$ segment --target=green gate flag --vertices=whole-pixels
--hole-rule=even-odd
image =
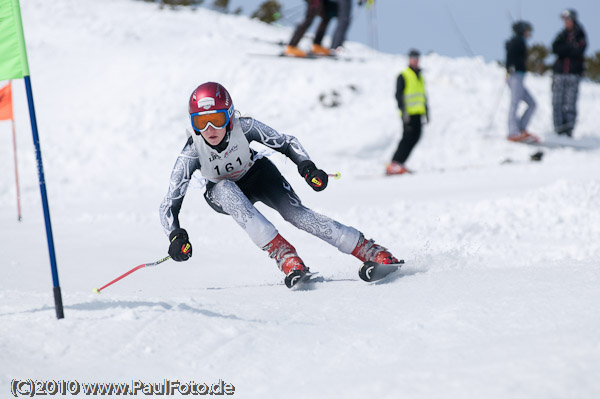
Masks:
[[[25,42],[23,32],[19,0],[0,0],[0,80],[18,79],[29,75],[29,70]]]

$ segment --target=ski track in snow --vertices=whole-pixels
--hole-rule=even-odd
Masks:
[[[502,68],[478,58],[446,58],[433,54],[422,57],[433,117],[409,161],[415,175],[387,178],[381,175],[401,136],[394,95],[396,77],[407,61],[405,56],[379,53],[357,43],[348,43],[348,54],[363,57],[365,62],[308,61],[248,56],[278,50],[254,37],[288,40],[291,30],[206,10],[161,10],[151,3],[123,0],[32,0],[21,3],[66,319],[55,319],[46,239],[23,82],[13,81],[23,221],[17,223],[10,123],[0,123],[0,169],[6,172],[0,180],[0,354],[0,396],[8,397],[12,379],[75,380],[82,382],[160,382],[166,379],[212,383],[222,379],[236,386],[235,398],[349,398],[508,398],[600,398],[600,174],[599,150],[547,149],[542,163],[526,162],[535,148],[504,141],[509,98]],[[138,265],[162,258],[169,247],[158,218],[158,207],[167,189],[172,165],[185,141],[188,95],[201,81],[218,80],[230,90],[237,110],[299,139],[318,166],[343,175],[320,194],[312,191],[297,174],[295,165],[278,154],[271,156],[308,207],[358,228],[407,262],[401,270],[380,283],[366,284],[358,279],[359,261],[288,225],[273,210],[257,205],[299,252],[307,264],[324,279],[308,291],[289,292],[275,264],[229,218],[212,212],[193,183],[179,216],[195,247],[192,260],[182,263],[168,262],[138,271],[96,295],[91,291]],[[597,121],[600,85],[581,82],[576,139],[592,144],[600,141]],[[527,76],[526,84],[539,103],[530,130],[551,137],[550,76]],[[318,98],[337,91],[341,106],[327,109]]]

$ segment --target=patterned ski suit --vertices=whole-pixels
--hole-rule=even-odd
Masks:
[[[190,133],[186,144],[177,159],[171,175],[168,192],[160,206],[160,217],[164,230],[167,235],[180,227],[179,214],[192,174],[198,170],[208,182],[204,196],[209,205],[217,212],[229,215],[243,228],[257,246],[262,248],[275,238],[278,233],[274,225],[265,218],[253,205],[257,200],[278,211],[284,219],[296,227],[324,240],[344,253],[351,253],[356,246],[361,235],[357,229],[342,224],[326,216],[319,214],[304,206],[290,185],[272,162],[249,147],[250,142],[258,142],[287,156],[297,165],[302,161],[311,159],[295,137],[279,133],[270,127],[252,118],[235,118],[231,132],[226,137],[226,148],[219,147],[220,151],[208,145],[200,135]]]

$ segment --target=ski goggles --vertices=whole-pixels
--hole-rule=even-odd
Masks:
[[[226,127],[230,120],[227,110],[212,110],[214,111],[209,111],[194,113],[190,115],[192,127],[196,132],[198,134],[203,132],[207,130],[209,126],[211,126],[216,129],[220,129]]]

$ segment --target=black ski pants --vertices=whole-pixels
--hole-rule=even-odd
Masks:
[[[314,1],[316,0],[309,0],[307,6],[305,18],[296,28],[294,33],[289,43],[290,46],[297,47],[300,41],[312,23],[317,15],[322,19],[317,29],[313,42],[314,44],[321,45],[322,40],[326,32],[326,30],[331,19],[331,13],[326,0]]]
[[[350,26],[351,18],[352,0],[337,0],[337,15],[338,23],[332,39],[331,49],[335,49],[340,46],[343,46],[349,26]]]
[[[411,115],[408,123],[403,123],[403,136],[393,157],[392,160],[400,164],[404,164],[408,158],[416,144],[417,144],[420,138],[422,130],[422,115]]]

